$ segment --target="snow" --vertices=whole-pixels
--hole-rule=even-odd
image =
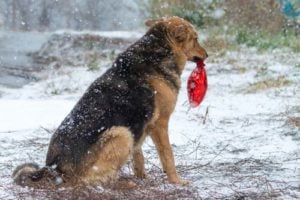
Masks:
[[[12,132],[31,129],[32,130],[37,129],[41,127],[53,127],[58,125],[64,118],[72,108],[74,104],[74,101],[66,100],[27,100],[29,99],[22,100],[18,99],[4,100],[0,99],[0,107],[1,113],[6,113],[1,115],[0,116],[0,132]]]
[[[196,64],[188,63],[182,77],[182,86],[175,111],[172,116],[169,129],[170,140],[174,149],[176,163],[179,169],[185,168],[179,174],[185,179],[189,180],[201,198],[222,198],[229,196],[237,191],[249,194],[253,192],[265,193],[268,189],[263,180],[268,181],[272,191],[282,191],[279,198],[290,199],[300,194],[299,188],[300,182],[300,142],[293,139],[293,135],[300,137],[299,129],[287,123],[288,111],[299,105],[300,91],[300,68],[294,67],[300,60],[300,55],[286,50],[262,53],[252,49],[241,48],[237,51],[228,52],[225,56],[219,57],[212,55],[206,62],[208,77],[208,89],[205,99],[199,108],[190,108],[187,99],[186,81]],[[71,67],[65,66],[56,70],[50,69],[46,80],[31,83],[21,88],[16,89],[0,87],[0,152],[0,198],[11,199],[16,198],[15,193],[7,188],[14,187],[10,176],[14,168],[21,163],[34,161],[43,165],[51,133],[60,123],[72,108],[92,81],[106,70],[105,68],[95,72],[89,71],[83,67]],[[288,86],[264,90],[253,93],[246,93],[245,88],[256,81],[278,76],[284,76],[293,82]],[[148,138],[143,147],[146,159],[146,170],[152,170],[153,166],[160,166],[155,147]],[[102,35],[114,37],[137,37],[140,33],[108,32],[101,32]],[[233,60],[240,66],[246,66],[246,73],[238,72],[229,60]],[[258,76],[258,72],[261,67],[267,67],[267,74]],[[164,191],[171,187],[164,184],[157,189]],[[19,188],[18,192],[28,192],[28,188],[23,189]],[[186,170],[196,165],[202,165],[194,169]]]
[[[77,35],[88,34],[92,33],[94,35],[98,35],[103,37],[118,38],[128,38],[132,39],[132,38],[136,39],[141,37],[144,33],[140,32],[126,31],[83,31],[65,30],[59,30],[54,32],[54,33],[59,34],[68,34]]]

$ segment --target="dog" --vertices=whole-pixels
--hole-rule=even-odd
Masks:
[[[57,186],[67,184],[73,184],[83,181],[87,183],[105,184],[112,181],[117,182],[116,178],[121,167],[131,158],[133,163],[133,170],[136,177],[145,179],[144,158],[141,147],[145,137],[150,136],[155,144],[163,169],[167,176],[169,183],[184,185],[189,182],[180,179],[176,172],[174,157],[168,135],[168,125],[171,114],[174,110],[181,82],[180,77],[187,61],[195,62],[208,58],[205,50],[198,42],[196,31],[190,23],[178,17],[171,17],[155,20],[149,20],[145,23],[149,28],[145,35],[118,56],[110,69],[92,83],[78,102],[53,134],[49,146],[46,159],[46,167],[40,168],[34,163],[24,164],[16,168],[12,175],[15,183],[24,186],[39,187],[46,184]]]

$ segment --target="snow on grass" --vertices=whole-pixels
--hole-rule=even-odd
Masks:
[[[137,39],[141,37],[144,33],[140,32],[126,31],[97,31],[99,32],[93,31],[83,31],[65,30],[59,30],[54,32],[56,34],[64,34],[79,35],[90,34],[97,35],[105,37],[116,38],[122,38]]]
[[[155,148],[152,142],[148,138],[143,147],[146,159],[146,168],[149,178],[143,181],[134,179],[138,184],[138,188],[127,191],[119,191],[100,188],[86,188],[84,192],[77,193],[68,188],[57,191],[33,191],[27,188],[22,188],[13,185],[10,175],[16,166],[27,161],[34,161],[43,165],[50,137],[53,132],[93,80],[107,69],[103,68],[96,72],[89,71],[85,68],[63,67],[57,70],[50,70],[50,76],[45,80],[27,85],[20,89],[12,89],[2,88],[2,96],[0,100],[0,178],[0,198],[10,199],[19,198],[29,199],[42,198],[56,198],[60,196],[66,199],[76,197],[91,198],[101,194],[103,198],[143,198],[147,199],[160,198],[170,199],[179,198],[199,199],[204,198],[214,199],[218,198],[229,199],[237,198],[264,199],[276,198],[281,199],[292,199],[300,196],[300,143],[291,136],[300,136],[299,129],[287,123],[288,119],[288,111],[299,104],[300,92],[300,68],[295,67],[299,60],[299,55],[284,51],[278,51],[262,53],[257,52],[253,49],[241,49],[237,51],[228,52],[222,57],[212,56],[207,62],[208,81],[209,85],[206,98],[199,108],[192,109],[188,107],[186,85],[187,79],[195,64],[188,63],[182,77],[182,86],[175,111],[171,118],[169,132],[170,138],[175,154],[175,158],[180,176],[193,184],[189,187],[181,187],[169,185],[166,180],[166,176],[162,172]],[[266,88],[252,93],[247,93],[248,86],[262,79],[283,76],[292,83],[281,87]],[[123,172],[126,176],[131,177],[132,170],[125,165]],[[237,66],[242,66],[244,70],[237,70]]]

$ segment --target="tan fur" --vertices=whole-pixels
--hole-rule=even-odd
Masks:
[[[153,135],[160,134],[160,127],[162,132],[163,126],[157,126],[162,119],[167,118],[167,123],[170,115],[174,110],[177,98],[177,94],[176,91],[169,87],[163,78],[158,76],[149,77],[148,81],[155,90],[155,110],[152,118],[146,126],[143,136],[141,140],[138,145],[138,148],[133,155],[133,164],[135,175],[140,178],[145,177],[144,166],[144,159],[143,154],[141,150],[140,145],[143,141],[145,137],[149,134]],[[165,157],[163,153],[160,149],[165,148],[161,146],[160,143],[155,143],[155,144],[164,167],[169,165],[165,164]],[[177,74],[173,76],[177,76],[177,81],[180,85],[180,79]],[[175,165],[171,165],[170,167],[175,169]],[[169,154],[171,152],[166,152]],[[168,170],[163,170],[166,171]],[[173,176],[175,175],[170,175]]]
[[[169,116],[173,111],[174,110],[177,99],[177,93],[171,88],[169,86],[165,81],[165,80],[153,77],[152,77],[148,80],[150,84],[155,90],[155,107],[158,113],[156,114],[156,118],[158,118],[158,119],[165,115]],[[156,123],[156,120],[153,122]],[[180,81],[179,79],[178,82]]]
[[[148,125],[148,130],[157,150],[164,170],[167,174],[169,182],[179,184],[185,182],[180,180],[176,173],[174,157],[169,140],[168,133],[168,124],[170,116],[173,111],[174,110],[177,98],[177,93],[168,86],[163,80],[153,78],[149,80],[150,84],[154,87],[156,91],[155,102],[155,107],[157,110],[157,119],[153,122]]]
[[[168,135],[168,125],[170,117],[175,108],[178,92],[169,86],[162,76],[152,76],[147,80],[156,92],[155,101],[155,109],[154,116],[151,121],[147,125],[146,132],[145,134],[149,133],[156,147],[162,164],[163,169],[167,174],[169,182],[177,184],[187,184],[189,183],[181,179],[177,176],[174,158]],[[187,60],[192,61],[196,55],[199,58],[204,59],[207,57],[207,53],[199,44],[197,40],[197,34],[192,26],[181,18],[175,17],[165,19],[147,21],[146,25],[151,27],[158,23],[162,23],[167,27],[168,41],[172,49],[173,55],[176,63],[179,67],[180,73],[179,75],[173,73],[172,76],[180,87],[180,78],[179,76],[182,72]],[[169,60],[165,60],[161,65],[168,65]]]
[[[193,26],[189,23],[181,18],[177,17],[170,17],[170,18],[154,20],[148,20],[145,24],[149,27],[151,27],[158,23],[163,23],[167,28],[167,32],[169,40],[170,45],[172,46],[173,52],[173,53],[177,54],[180,58],[183,54],[186,57],[184,61],[188,60],[192,61],[193,56],[197,55],[200,58],[204,59],[208,56],[204,48],[200,46],[200,45],[197,40],[198,40],[198,36]],[[181,61],[182,63],[182,58],[178,62],[179,65],[184,67],[185,66],[180,63],[179,62]]]
[[[133,149],[133,140],[132,135],[128,128],[122,127],[113,127],[106,131],[101,139],[91,148],[91,152],[88,152],[93,156],[94,163],[88,167],[83,179],[89,183],[95,182],[108,183],[114,181],[116,177],[118,172],[121,168],[126,162],[129,158],[132,153]],[[94,157],[96,154],[96,160]]]
[[[24,174],[27,173],[28,174],[32,172],[36,171],[36,169],[31,167],[25,167],[15,173],[13,176],[13,179],[16,180],[17,176],[18,178],[20,174]]]
[[[141,147],[139,147],[135,149],[133,155],[133,168],[135,176],[139,178],[146,178],[146,175],[144,167],[144,158],[143,153]]]

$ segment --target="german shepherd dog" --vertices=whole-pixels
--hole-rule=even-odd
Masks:
[[[16,168],[13,174],[13,178],[16,183],[23,186],[39,187],[47,185],[62,185],[78,183],[79,180],[88,183],[105,184],[109,182],[116,183],[116,179],[119,169],[132,157],[134,175],[139,178],[145,178],[144,159],[141,147],[145,137],[149,135],[152,139],[158,152],[163,169],[170,183],[184,185],[188,183],[179,178],[176,172],[174,158],[168,135],[168,123],[175,106],[180,86],[180,76],[187,61],[197,62],[206,58],[208,53],[197,42],[197,34],[191,24],[177,16],[163,19],[146,21],[146,25],[150,27],[145,35],[117,57],[111,68],[107,70],[104,74],[93,82],[69,114],[63,121],[52,136],[48,150],[45,167],[39,168],[35,163],[24,164]]]

